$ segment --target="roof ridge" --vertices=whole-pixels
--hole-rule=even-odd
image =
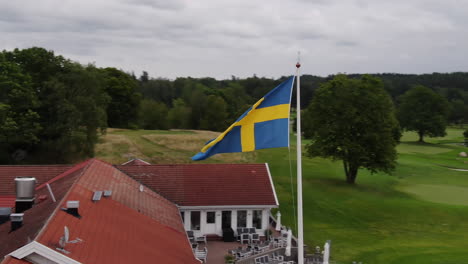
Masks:
[[[125,175],[133,181],[136,182],[141,185],[146,187],[149,190],[155,194],[159,196],[165,200],[173,204],[178,207],[180,206],[175,202],[171,200],[166,197],[149,186],[148,186],[140,181],[137,180],[127,173],[116,166],[125,166],[127,165],[110,165]],[[140,165],[129,165],[132,166],[142,166]],[[128,165],[126,166],[128,167]],[[150,166],[149,164],[148,166]]]
[[[33,240],[34,241],[36,241],[44,232],[46,228],[49,224],[51,220],[56,214],[60,209],[60,205],[66,200],[71,192],[71,191],[77,182],[93,162],[93,159],[90,159],[77,165],[74,167],[80,166],[80,168],[84,168],[83,169],[80,174],[76,177],[75,181],[73,182],[68,190],[65,194],[60,201],[57,201],[57,205],[44,224],[39,230]],[[67,176],[65,175],[60,178]],[[78,170],[74,170],[74,172],[76,171]]]
[[[60,174],[54,177],[48,181],[43,183],[35,188],[35,190],[38,190],[44,187],[48,184],[50,184],[82,168],[92,161],[92,159],[90,159],[75,165],[71,168]]]
[[[23,165],[0,165],[0,167],[60,167],[75,166],[72,164],[27,164]]]

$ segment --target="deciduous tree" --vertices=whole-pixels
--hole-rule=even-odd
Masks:
[[[398,117],[402,128],[409,131],[415,131],[419,136],[419,142],[424,142],[424,136],[434,137],[443,136],[446,134],[445,130],[447,125],[448,109],[448,105],[447,100],[427,87],[418,85],[409,90],[399,98]]]
[[[329,158],[336,160],[342,160],[347,182],[351,184],[355,183],[359,168],[365,168],[373,172],[381,171],[389,173],[395,168],[397,153],[395,148],[399,141],[400,135],[399,126],[396,118],[392,100],[383,88],[383,84],[379,79],[369,76],[364,76],[360,79],[349,79],[343,75],[338,75],[332,80],[322,84],[316,91],[311,103],[305,112],[305,135],[311,139],[311,143],[306,146],[309,156]]]

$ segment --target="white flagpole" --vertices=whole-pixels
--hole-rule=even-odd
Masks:
[[[298,217],[298,264],[304,264],[304,253],[303,230],[303,217],[302,194],[302,156],[301,133],[301,118],[300,111],[301,113],[300,96],[300,65],[301,67],[298,54],[298,61],[296,65],[297,71],[296,70],[297,82],[297,106],[296,104],[297,114],[296,128],[297,136],[297,195]]]

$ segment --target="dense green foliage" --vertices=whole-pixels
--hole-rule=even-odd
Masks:
[[[251,105],[286,78],[273,79],[254,76],[243,79],[233,76],[228,80],[218,80],[211,78],[178,78],[174,80],[152,78],[146,71],[138,78],[115,68],[98,68],[92,65],[83,65],[76,63],[45,49],[36,47],[22,50],[4,51],[0,53],[0,163],[31,162],[73,162],[93,155],[93,147],[97,140],[99,134],[105,132],[106,127],[126,128],[163,129],[177,128],[222,131],[233,122]],[[385,89],[395,101],[400,96],[415,85],[423,85],[445,98],[449,103],[448,123],[462,125],[468,122],[468,73],[455,73],[441,74],[435,73],[421,75],[381,74],[371,75],[381,79]],[[333,79],[334,76],[324,77],[305,75],[301,76],[301,107],[306,109],[320,84]],[[293,93],[292,107],[295,107],[295,93]],[[347,75],[354,79],[362,75]]]
[[[94,155],[94,147],[98,139],[99,133],[104,131],[107,126],[107,115],[109,103],[115,103],[117,99],[111,97],[107,91],[112,80],[107,73],[110,69],[100,69],[90,65],[84,66],[66,59],[42,48],[30,48],[22,50],[4,51],[0,53],[0,143],[1,147],[0,163],[35,162],[60,163],[71,162]],[[118,70],[122,75],[126,74]]]
[[[396,146],[400,137],[399,125],[395,115],[393,103],[385,90],[381,81],[377,78],[365,75],[360,79],[350,79],[343,75],[338,75],[332,80],[322,84],[316,92],[311,104],[304,113],[304,131],[306,138],[310,138],[311,142],[307,146],[307,151],[310,156],[317,157],[331,158],[335,160],[342,160],[347,182],[354,185],[359,168],[365,168],[372,172],[383,171],[388,173],[394,169],[396,158]]]
[[[442,96],[423,86],[415,86],[400,97],[400,103],[398,109],[398,117],[402,128],[409,131],[414,131],[418,133],[419,137],[419,142],[423,142],[424,136],[435,137],[444,136],[447,124],[448,108],[448,103]]]

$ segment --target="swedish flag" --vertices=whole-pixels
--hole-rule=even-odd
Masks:
[[[225,131],[216,138],[208,142],[199,153],[192,157],[192,160],[202,160],[218,153],[246,152],[258,149],[282,147],[289,147],[289,119],[291,95],[294,77],[290,77],[263,97],[250,108],[240,117]]]

